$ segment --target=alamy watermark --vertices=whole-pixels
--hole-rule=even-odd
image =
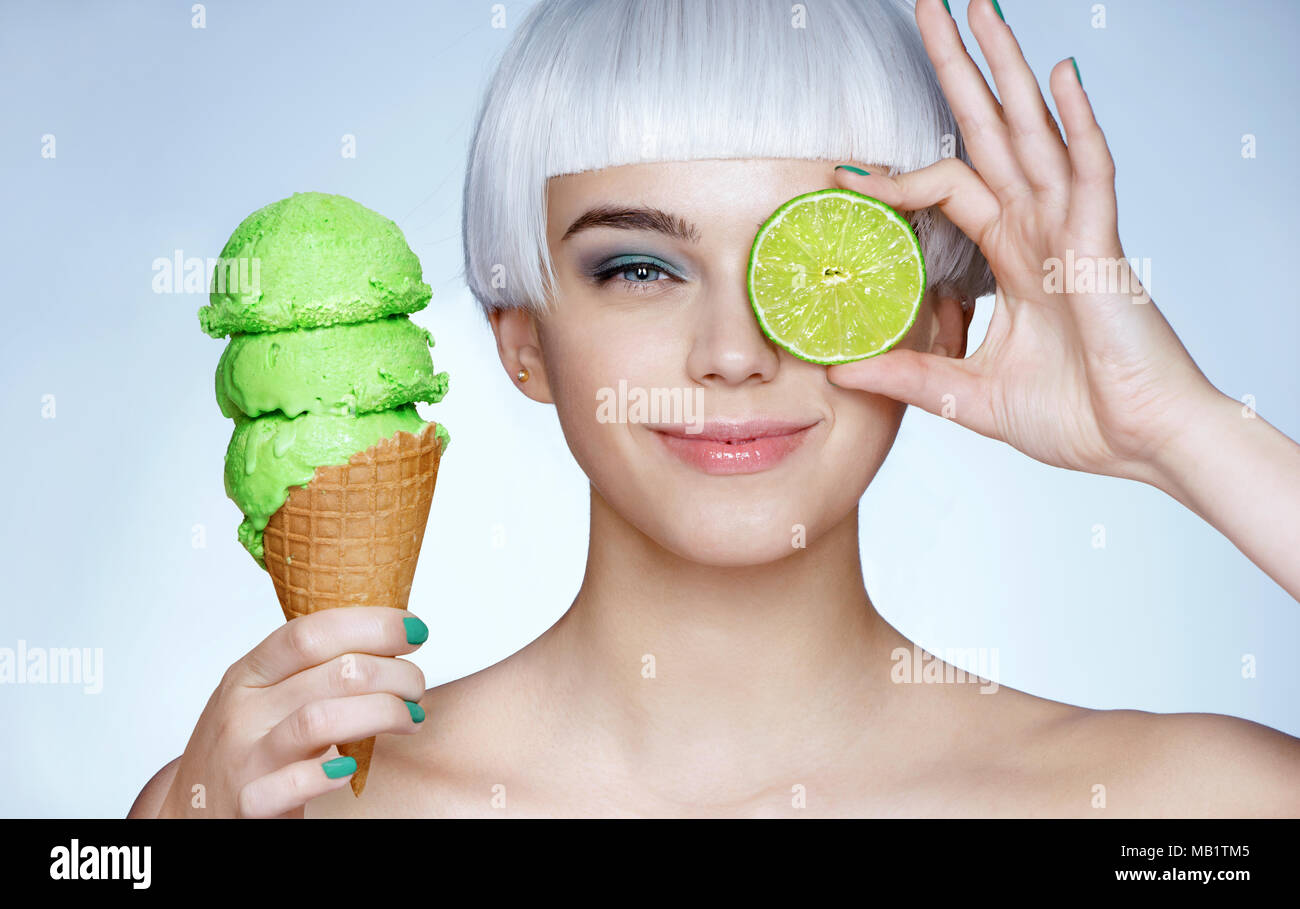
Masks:
[[[1000,685],[991,679],[998,674],[998,648],[946,648],[942,658],[925,650],[914,644],[912,648],[896,647],[891,653],[891,660],[894,664],[890,671],[891,681],[897,684],[906,683],[936,684],[941,683],[982,683],[981,693],[995,693]],[[960,668],[958,662],[977,669],[978,673]]]
[[[57,648],[29,647],[24,639],[19,639],[16,648],[0,647],[0,684],[81,684],[85,694],[98,694],[102,691],[103,673],[103,648]]]
[[[1151,302],[1151,263],[1149,258],[1126,257],[1076,257],[1074,250],[1068,247],[1064,258],[1052,257],[1044,260],[1043,290],[1047,293],[1130,295],[1137,304]]]
[[[186,257],[181,249],[176,249],[171,257],[157,257],[152,262],[152,288],[155,294],[207,293],[256,295],[260,293],[260,257]]]
[[[657,387],[629,387],[626,380],[620,378],[617,389],[606,386],[596,390],[596,420],[601,423],[642,423],[684,425],[687,433],[695,434],[703,431],[703,388]]]
[[[110,846],[82,845],[79,840],[74,838],[66,845],[55,846],[50,852],[51,863],[49,873],[51,880],[131,880],[133,889],[148,889],[151,884],[151,846]]]

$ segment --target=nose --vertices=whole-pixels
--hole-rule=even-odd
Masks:
[[[744,272],[727,281],[728,290],[713,293],[696,310],[695,333],[687,364],[691,378],[703,384],[720,384],[737,385],[752,381],[768,382],[775,376],[779,360],[777,349],[761,331],[748,297]]]

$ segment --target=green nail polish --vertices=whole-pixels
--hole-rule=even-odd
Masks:
[[[835,169],[844,169],[860,175],[871,175],[868,171],[860,169],[854,166],[848,165],[838,165]]]
[[[944,6],[946,11],[951,15],[951,11],[948,0],[942,0]]]
[[[1071,57],[1071,62],[1074,68],[1076,77],[1081,87],[1082,85],[1081,76],[1075,58]]]
[[[416,723],[420,723],[424,721],[426,714],[424,710],[417,702],[405,701],[411,716],[412,721]]]
[[[327,777],[331,779],[335,779],[349,775],[355,772],[357,768],[356,760],[349,756],[343,756],[322,763],[322,767]]]
[[[408,644],[421,644],[427,641],[429,633],[427,625],[423,621],[416,617],[408,617],[403,619]]]
[[[1005,17],[1004,17],[997,0],[992,0],[992,4],[995,11],[1000,19],[1005,23]]]

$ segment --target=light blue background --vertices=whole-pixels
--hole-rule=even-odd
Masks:
[[[232,425],[217,412],[210,377],[224,344],[201,334],[195,314],[203,295],[152,293],[155,257],[217,255],[232,228],[253,209],[301,189],[344,193],[397,220],[421,259],[435,299],[416,319],[436,334],[435,364],[453,377],[446,401],[426,410],[452,432],[411,604],[433,633],[414,658],[435,685],[498,661],[536,637],[566,609],[582,578],[588,491],[551,411],[514,392],[461,277],[460,196],[472,119],[489,72],[528,4],[506,3],[508,29],[490,28],[491,3],[306,3],[208,2],[206,29],[191,28],[190,3],[5,3],[0,10],[0,208],[5,270],[0,376],[5,434],[0,473],[6,480],[0,646],[103,648],[104,691],[88,696],[75,686],[0,685],[0,816],[123,816],[146,779],[181,750],[223,670],[283,621],[269,582],[233,539],[239,514],[221,489],[222,458]],[[1300,735],[1300,607],[1213,529],[1154,488],[1053,469],[934,416],[915,410],[861,508],[867,586],[883,616],[926,648],[998,647],[1000,683],[1056,700],[1094,707],[1235,714]],[[1300,15],[1292,2],[1109,2],[1105,29],[1092,27],[1092,3],[1004,0],[1003,9],[1041,80],[1055,60],[1074,54],[1117,161],[1122,235],[1128,254],[1151,258],[1153,295],[1207,375],[1231,396],[1254,395],[1259,412],[1293,438],[1300,435],[1300,309],[1293,280],[1300,70],[1293,46]],[[1244,133],[1257,135],[1258,158],[1241,158]],[[1243,654],[1258,659],[1258,678],[1242,679]],[[40,157],[42,135],[56,136],[57,158]],[[340,156],[343,134],[356,135],[356,159]],[[55,395],[56,418],[42,419],[42,396]],[[1107,547],[1093,548],[1093,524],[1105,525]],[[980,336],[990,314],[983,300],[975,329]],[[195,524],[206,529],[206,547],[193,546]]]

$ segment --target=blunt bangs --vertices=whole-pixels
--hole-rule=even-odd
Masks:
[[[546,238],[546,184],[550,177],[628,164],[718,158],[787,158],[884,163],[892,174],[918,169],[951,155],[970,161],[924,48],[907,0],[627,0],[543,0],[529,11],[506,50],[485,94],[470,147],[462,214],[466,283],[484,311],[524,307],[541,315],[552,301],[555,275]],[[949,284],[974,297],[993,292],[993,278],[979,249],[935,208],[909,214],[925,254],[930,286]]]

